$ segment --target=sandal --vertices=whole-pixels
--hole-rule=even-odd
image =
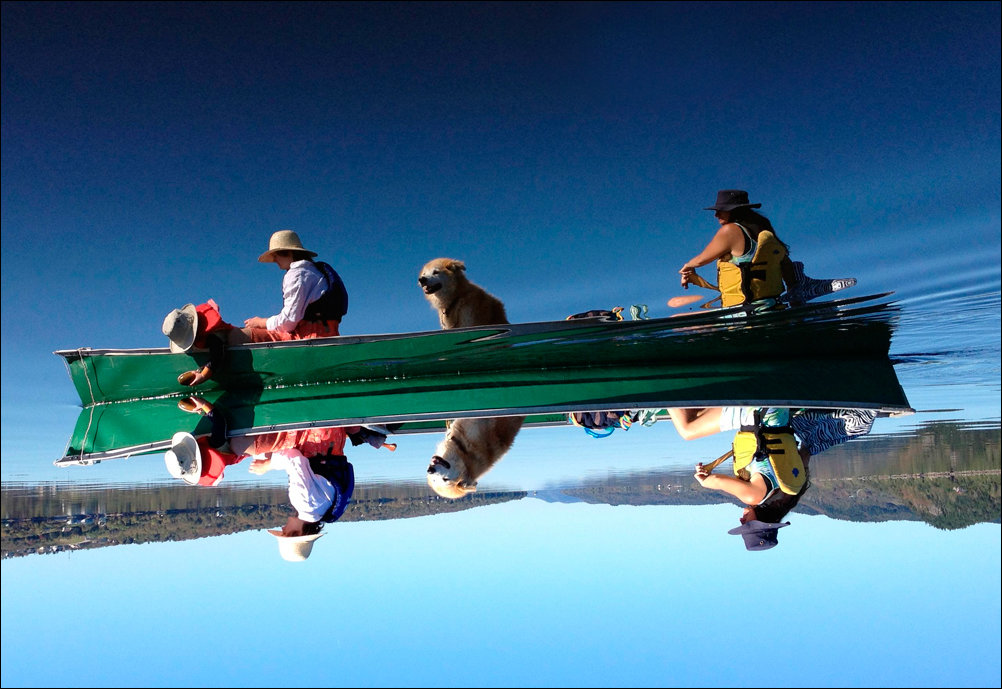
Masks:
[[[213,406],[202,398],[193,396],[184,398],[178,401],[178,408],[189,413],[197,413],[202,416],[206,416],[213,411]]]

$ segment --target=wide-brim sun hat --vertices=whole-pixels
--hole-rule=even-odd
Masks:
[[[197,327],[197,314],[196,307],[189,303],[179,309],[175,309],[168,313],[163,322],[162,327],[163,334],[168,337],[170,350],[175,353],[187,352],[194,345]]]
[[[167,470],[172,477],[180,479],[191,485],[197,485],[201,475],[202,462],[201,453],[196,440],[192,434],[185,432],[177,432],[172,436],[171,447],[165,454],[165,462]]]
[[[280,251],[297,251],[304,252],[315,257],[317,253],[304,248],[297,233],[290,230],[281,230],[272,234],[269,243],[269,249],[259,257],[258,262],[275,262],[274,253]]]
[[[280,555],[284,560],[292,562],[306,560],[310,555],[315,541],[323,535],[322,533],[298,536],[285,536],[280,529],[269,529],[268,533],[276,537],[278,544]]]
[[[755,520],[749,520],[737,527],[729,530],[728,535],[742,535],[747,550],[751,551],[766,550],[778,545],[778,529],[790,525],[790,522],[768,523]]]
[[[758,203],[753,204],[749,202],[747,191],[734,189],[717,191],[717,196],[716,203],[712,206],[706,208],[703,210],[726,211],[731,211],[740,208],[760,208],[762,204]]]

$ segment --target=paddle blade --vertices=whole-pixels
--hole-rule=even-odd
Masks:
[[[679,308],[701,301],[704,297],[700,295],[688,295],[684,296],[674,297],[667,302],[667,305],[672,308]]]

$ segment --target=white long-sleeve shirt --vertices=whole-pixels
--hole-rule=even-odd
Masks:
[[[302,319],[308,305],[321,297],[327,288],[327,283],[321,271],[310,260],[301,260],[292,263],[283,280],[283,308],[281,312],[268,318],[265,323],[268,330],[287,332],[293,331]]]
[[[336,496],[336,489],[326,478],[316,475],[310,467],[309,460],[297,449],[291,448],[271,453],[271,468],[287,471],[289,481],[289,494],[290,502],[300,519],[309,522],[319,521],[330,507]]]

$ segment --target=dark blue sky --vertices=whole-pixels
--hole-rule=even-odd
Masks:
[[[291,228],[343,274],[353,302],[342,329],[345,334],[433,329],[438,323],[415,285],[419,266],[438,255],[464,259],[472,278],[503,298],[514,321],[559,319],[575,311],[646,301],[666,316],[665,300],[678,293],[676,270],[707,241],[715,225],[706,211],[718,188],[746,187],[799,257],[822,273],[858,274],[944,231],[997,255],[1000,188],[1000,12],[998,3],[470,3],[466,4],[110,3],[3,3],[2,96],[3,359],[5,396],[13,361],[59,368],[50,351],[58,348],[159,346],[162,314],[186,302],[214,297],[232,322],[279,310],[281,274],[255,261],[273,230]],[[842,266],[854,250],[866,265]]]

